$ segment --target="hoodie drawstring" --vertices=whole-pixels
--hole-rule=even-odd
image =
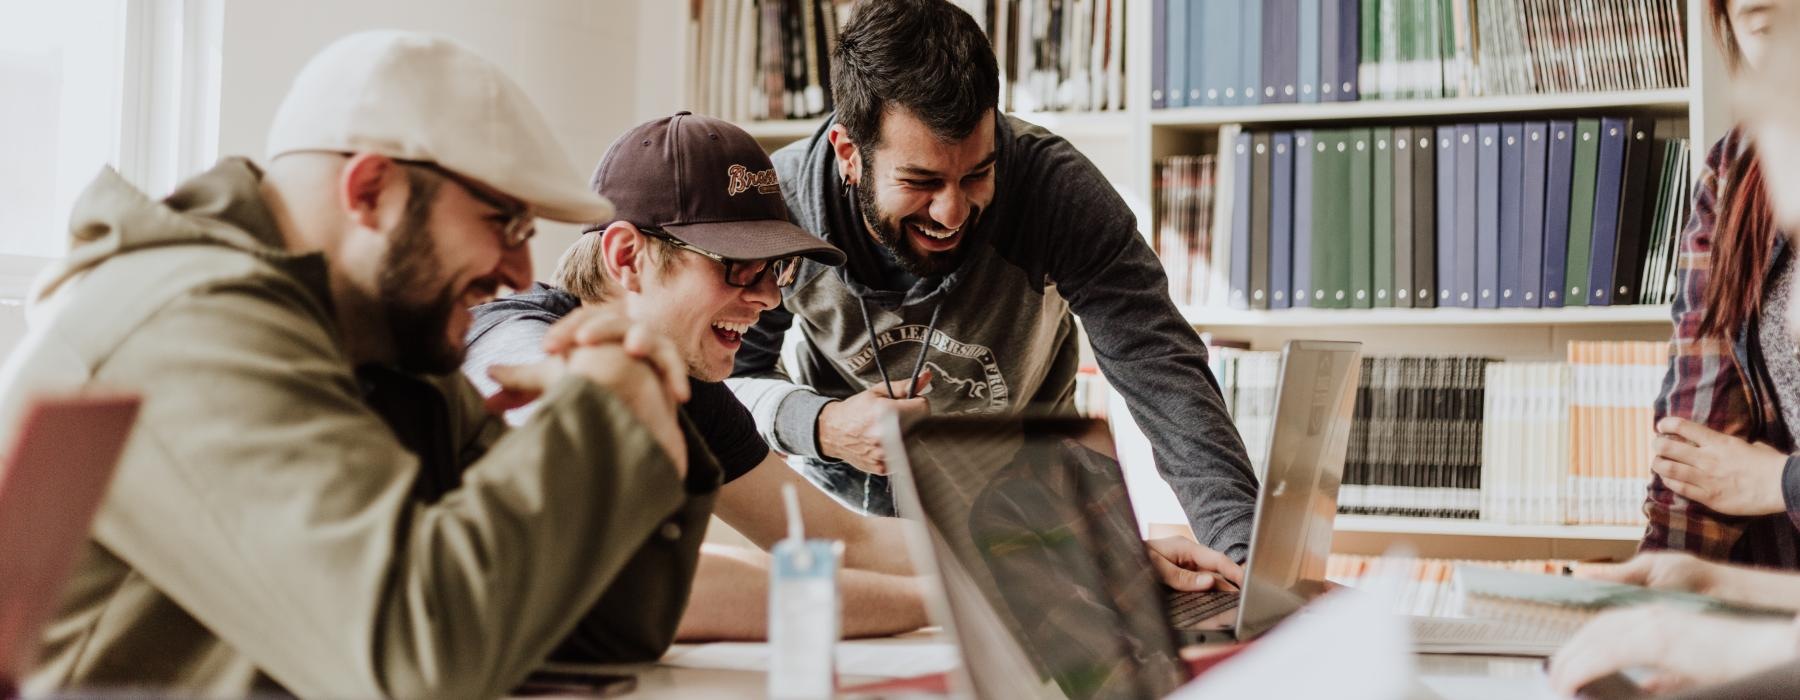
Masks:
[[[918,378],[922,372],[943,304],[941,300],[934,308],[922,344],[922,348],[909,377],[906,394],[903,398],[913,398]],[[889,389],[891,395],[893,385],[880,356],[880,352],[883,348],[878,342],[867,308],[867,300],[858,297],[859,308],[870,342],[871,352],[878,370],[884,383]]]

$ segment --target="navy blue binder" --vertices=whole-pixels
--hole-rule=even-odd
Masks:
[[[1312,291],[1313,202],[1314,154],[1319,145],[1314,143],[1313,133],[1310,129],[1293,132],[1293,151],[1292,232],[1290,278],[1290,307],[1312,307]]]
[[[1252,164],[1251,144],[1253,138],[1250,133],[1239,133],[1236,138],[1232,151],[1232,161],[1229,165],[1234,171],[1230,266],[1230,305],[1236,308],[1249,309],[1249,285],[1251,281],[1250,261]]]
[[[1571,203],[1575,129],[1573,121],[1552,121],[1549,125],[1545,186],[1544,235],[1542,262],[1542,306],[1549,308],[1563,308],[1569,233],[1569,211]]]
[[[1531,122],[1524,125],[1522,141],[1521,187],[1519,223],[1520,228],[1517,294],[1522,307],[1537,308],[1542,305],[1540,293],[1542,288],[1545,221],[1545,187],[1548,141],[1548,125],[1544,122]]]
[[[1284,309],[1290,307],[1289,296],[1292,286],[1293,219],[1294,207],[1294,134],[1290,132],[1277,132],[1271,136],[1270,185],[1271,189],[1269,239],[1269,309]]]
[[[1615,259],[1620,233],[1619,229],[1625,170],[1625,155],[1633,127],[1630,118],[1604,118],[1601,122],[1591,248],[1587,288],[1587,303],[1592,306],[1612,305]]]
[[[1436,149],[1436,260],[1436,305],[1440,307],[1456,307],[1455,291],[1458,287],[1457,276],[1457,235],[1458,215],[1456,203],[1457,143],[1456,127],[1452,125],[1438,127]]]
[[[1418,308],[1432,308],[1436,306],[1437,270],[1437,254],[1436,139],[1430,126],[1422,126],[1414,129],[1412,146],[1413,168],[1412,196],[1413,210],[1413,305]]]
[[[1165,91],[1168,83],[1168,52],[1172,44],[1169,40],[1168,4],[1171,0],[1152,0],[1152,28],[1151,105],[1153,109],[1165,108],[1167,104]],[[1186,0],[1172,0],[1179,5],[1184,5]]]
[[[1490,123],[1477,126],[1477,257],[1477,306],[1481,308],[1498,308],[1500,295],[1499,273],[1501,256],[1500,233],[1501,150],[1503,145],[1500,124]]]
[[[1472,124],[1456,125],[1456,171],[1455,175],[1456,221],[1456,287],[1453,291],[1453,305],[1466,308],[1475,308],[1478,302],[1479,276],[1478,268],[1479,262],[1478,233],[1480,222],[1478,198],[1480,159],[1477,138],[1477,126]]]
[[[1359,99],[1358,75],[1360,64],[1360,6],[1358,0],[1338,0],[1340,6],[1338,28],[1339,32],[1337,69],[1338,67],[1336,101],[1355,101]]]
[[[1522,306],[1523,299],[1520,293],[1521,233],[1523,175],[1523,125],[1519,123],[1501,124],[1500,135],[1499,196],[1499,217],[1498,306],[1513,308]]]

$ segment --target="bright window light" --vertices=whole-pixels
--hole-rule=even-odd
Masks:
[[[39,258],[61,257],[65,249],[69,214],[76,197],[105,164],[118,166],[124,69],[126,3],[122,0],[0,0],[0,83],[5,108],[0,108],[0,255]]]

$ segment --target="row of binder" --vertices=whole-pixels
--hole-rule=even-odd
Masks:
[[[1174,161],[1184,172],[1161,169],[1156,246],[1170,269],[1178,298],[1207,289],[1204,303],[1250,309],[1424,307],[1473,308],[1599,306],[1657,302],[1666,294],[1689,181],[1685,139],[1656,140],[1654,120],[1622,116],[1572,120],[1245,132],[1225,127],[1220,156],[1194,178],[1188,161]]]
[[[1596,0],[1574,3],[1545,0],[1152,0],[1152,108],[1433,98],[1679,88],[1687,85],[1685,10],[1674,1]]]

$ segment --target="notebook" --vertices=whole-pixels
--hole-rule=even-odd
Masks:
[[[0,464],[0,697],[8,696],[10,685],[21,682],[34,662],[40,628],[55,607],[66,574],[76,560],[135,419],[139,403],[135,396],[112,394],[79,394],[33,398],[25,407],[13,441]]]

